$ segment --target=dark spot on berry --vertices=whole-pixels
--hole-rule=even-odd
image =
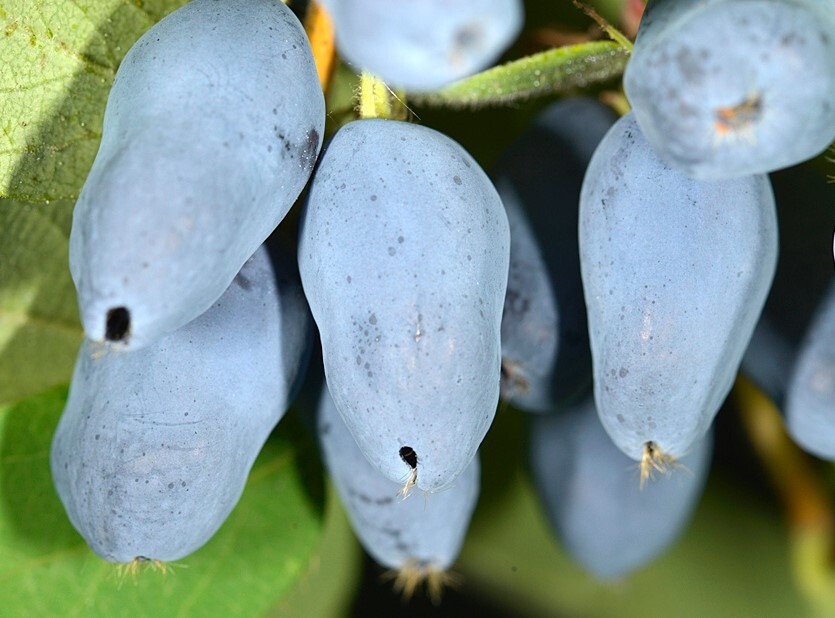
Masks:
[[[418,461],[417,456],[415,452],[410,446],[404,446],[400,449],[399,454],[402,460],[413,469],[415,469]]]
[[[106,319],[105,332],[105,340],[114,342],[123,341],[127,339],[130,329],[130,314],[126,307],[116,307],[108,311]]]

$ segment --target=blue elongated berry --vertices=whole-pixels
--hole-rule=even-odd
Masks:
[[[670,475],[658,475],[643,486],[636,481],[640,473],[634,463],[613,444],[597,418],[593,398],[590,398],[561,414],[536,417],[532,423],[530,460],[535,483],[551,524],[562,545],[583,568],[602,580],[622,577],[646,564],[668,549],[685,529],[701,496],[709,469],[712,450],[712,433],[707,433],[679,463],[681,469]]]
[[[599,145],[586,172],[581,196],[579,233],[583,282],[589,320],[597,408],[603,425],[615,443],[631,458],[650,464],[664,454],[677,459],[690,451],[706,432],[732,384],[766,297],[776,267],[777,233],[774,199],[768,179],[765,175],[713,182],[693,180],[664,164],[644,138],[632,114],[619,119]]]
[[[321,144],[324,121],[324,101],[306,34],[292,12],[278,0],[195,0],[158,22],[130,49],[119,68],[106,107],[101,146],[75,207],[70,242],[70,266],[77,289],[86,336],[133,350],[161,338],[202,314],[225,290],[246,261],[284,217],[309,178]]]
[[[317,430],[326,467],[346,509],[353,528],[363,546],[379,564],[402,573],[403,577],[415,576],[419,579],[427,579],[430,584],[454,563],[462,546],[479,493],[479,456],[474,457],[454,483],[444,491],[422,497],[415,496],[404,500],[400,493],[402,484],[386,478],[365,458],[342,419],[327,389],[323,387],[318,407]]]
[[[835,461],[835,282],[831,282],[827,293],[823,299],[800,349],[797,361],[789,383],[785,408],[787,429],[795,441],[808,452],[825,459]]]
[[[723,179],[771,171],[801,162],[822,152],[835,138],[835,36],[835,6],[831,0],[702,0],[694,3],[675,0],[649,0],[624,77],[624,86],[637,120],[647,139],[665,162],[694,178]]]
[[[524,14],[521,0],[473,0],[450,2],[443,0],[385,0],[329,0],[328,5],[332,13],[338,51],[350,64],[378,75],[392,85],[411,91],[433,90],[488,67],[515,39],[522,27]]]
[[[802,343],[817,308],[822,303],[833,278],[832,260],[830,256],[835,213],[829,200],[831,188],[820,182],[817,174],[806,166],[796,167],[770,175],[775,194],[779,227],[779,257],[773,282],[760,317],[739,369],[771,398],[777,407],[785,412],[785,399],[789,381]]]
[[[613,112],[592,99],[578,98],[559,102],[546,109],[527,132],[501,157],[494,170],[494,181],[507,211],[511,237],[510,268],[502,324],[502,395],[520,408],[535,412],[545,412],[579,397],[591,387],[591,361],[585,303],[583,296],[577,234],[579,199],[583,174],[597,145],[615,120]]]
[[[204,315],[159,341],[132,352],[102,352],[101,346],[88,340],[81,346],[66,406],[52,442],[51,465],[55,487],[71,521],[96,554],[111,562],[129,563],[135,560],[175,561],[204,545],[226,519],[241,495],[250,469],[266,438],[285,412],[308,341],[308,312],[298,281],[282,276],[278,287],[265,250],[261,249],[244,266],[226,292]]]
[[[395,121],[360,120],[341,127],[323,153],[303,213],[298,255],[303,285],[321,335],[325,372],[332,397],[364,454],[389,479],[435,492],[448,487],[469,464],[492,421],[499,396],[501,316],[506,287],[509,253],[509,235],[506,215],[493,185],[472,157],[455,142],[432,129]],[[404,448],[414,454],[414,459],[401,457]]]

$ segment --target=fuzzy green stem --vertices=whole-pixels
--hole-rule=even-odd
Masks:
[[[366,119],[371,118],[391,118],[392,114],[392,108],[390,95],[390,91],[382,80],[368,72],[363,71],[360,77],[359,108],[359,112],[360,118]]]
[[[610,38],[624,48],[631,54],[633,47],[633,43],[622,33],[608,22],[591,7],[584,3],[577,0],[573,0],[574,6],[582,10],[591,18],[598,23],[601,28],[605,31]]]
[[[629,102],[624,93],[620,91],[606,91],[600,95],[601,102],[612,108],[618,115],[623,116],[627,114],[631,109]]]
[[[835,507],[808,456],[799,449],[785,432],[780,413],[764,394],[746,379],[739,377],[733,391],[746,432],[786,510],[790,532],[792,566],[797,584],[816,612],[830,617],[835,611],[835,566],[832,559],[835,542]]]
[[[378,77],[364,71],[360,76],[359,93],[359,103],[357,111],[360,118],[379,118],[401,120],[405,120],[411,112],[405,102],[405,93],[400,90],[395,91],[390,88]]]
[[[619,44],[609,41],[595,41],[587,43],[550,49],[494,67],[449,85],[435,92],[411,95],[412,100],[427,106],[476,109],[491,106],[509,105],[534,98],[588,87],[592,83],[606,81],[621,75],[629,55]]]

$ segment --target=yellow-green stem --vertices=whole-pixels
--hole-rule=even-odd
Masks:
[[[605,91],[600,96],[601,102],[612,108],[619,116],[623,116],[630,112],[631,107],[625,95],[622,91]]]
[[[633,43],[622,33],[608,22],[591,7],[584,3],[577,0],[573,1],[574,6],[584,11],[590,17],[599,24],[599,25],[607,34],[611,39],[620,45],[630,53],[633,51]]]
[[[786,509],[790,533],[792,566],[797,584],[816,612],[828,616],[835,615],[835,566],[832,561],[835,548],[835,507],[815,469],[810,458],[797,447],[785,431],[780,413],[764,394],[746,379],[740,377],[735,385],[734,394],[747,434]]]
[[[401,90],[394,91],[379,78],[367,72],[363,72],[360,76],[359,95],[359,104],[357,111],[360,118],[379,118],[401,120],[405,120],[411,112],[405,101],[405,93]]]
[[[359,112],[360,118],[366,119],[371,118],[392,118],[392,102],[390,90],[381,79],[368,72],[363,71],[360,77],[359,108]]]

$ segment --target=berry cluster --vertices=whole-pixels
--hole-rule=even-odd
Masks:
[[[480,491],[478,449],[492,422],[500,396],[532,414],[531,467],[554,529],[579,562],[601,578],[619,576],[650,560],[674,540],[691,514],[706,479],[712,447],[711,425],[736,376],[767,298],[777,262],[777,216],[767,172],[810,158],[835,139],[835,16],[831,0],[712,0],[696,3],[650,0],[623,82],[633,111],[620,118],[591,99],[569,99],[550,106],[496,164],[491,179],[459,144],[433,129],[397,120],[363,118],[340,127],[320,154],[325,122],[324,99],[307,37],[294,14],[277,0],[194,0],[150,29],[124,57],[108,101],[101,147],[75,208],[69,252],[86,335],[52,451],[53,479],[70,519],[96,553],[113,562],[178,560],[206,542],[234,508],[256,455],[296,394],[312,345],[310,313],[318,328],[327,386],[321,392],[315,424],[324,460],[362,544],[377,561],[404,574],[404,588],[425,577],[434,590],[458,554]],[[327,0],[343,59],[408,91],[432,91],[491,64],[519,32],[524,17],[518,0],[482,0],[472,3]],[[835,284],[807,336],[787,397],[788,428],[813,452],[835,459]],[[303,202],[296,259],[261,247],[309,183]],[[682,466],[691,475],[649,479]],[[408,498],[415,488],[434,495],[426,502]],[[630,462],[640,463],[640,481],[630,473]]]

